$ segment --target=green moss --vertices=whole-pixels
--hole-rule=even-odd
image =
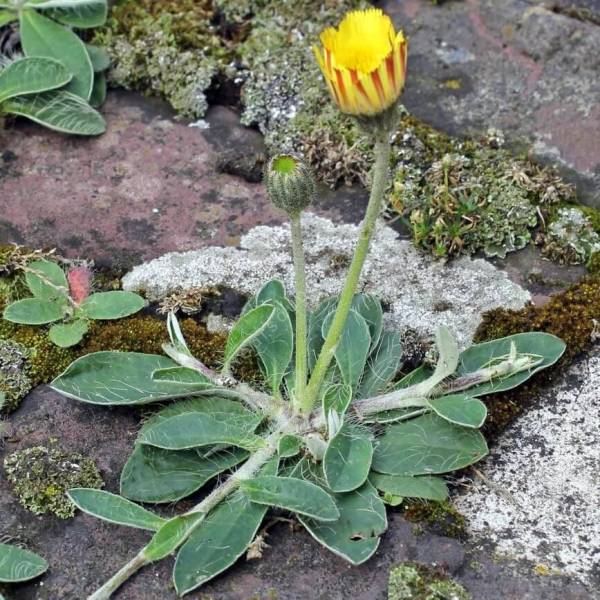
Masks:
[[[471,597],[465,589],[442,573],[417,564],[405,563],[390,569],[388,588],[388,600],[470,600]]]
[[[419,524],[427,524],[433,531],[445,536],[462,539],[466,537],[466,524],[464,518],[449,500],[440,502],[417,500],[409,500],[402,503],[403,514],[408,521]]]
[[[600,278],[589,276],[554,296],[545,304],[540,306],[531,305],[519,310],[496,309],[485,313],[474,337],[475,342],[482,342],[518,333],[530,331],[542,331],[554,334],[566,342],[566,351],[556,367],[538,373],[527,382],[513,390],[484,398],[488,408],[488,417],[484,426],[484,432],[487,437],[494,436],[500,432],[517,416],[523,412],[535,396],[535,390],[541,386],[547,386],[578,355],[589,350],[598,336],[598,325],[600,321]]]
[[[101,488],[104,484],[99,472],[94,462],[78,453],[65,452],[55,447],[36,446],[12,453],[5,458],[4,467],[8,481],[12,484],[13,491],[23,506],[35,514],[51,513],[64,519],[74,516],[75,507],[65,494],[67,490],[74,487]]]

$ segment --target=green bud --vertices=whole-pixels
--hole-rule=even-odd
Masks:
[[[298,157],[290,154],[278,155],[272,158],[265,173],[265,183],[269,197],[273,204],[293,217],[298,215],[316,198],[316,184],[311,171]]]

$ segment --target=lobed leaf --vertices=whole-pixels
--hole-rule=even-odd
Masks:
[[[226,470],[235,466],[248,457],[248,452],[237,448],[232,448],[204,456],[200,450],[172,451],[145,445],[137,444],[122,471],[120,482],[120,493],[127,498],[140,502],[159,503],[174,502],[186,497],[195,492],[212,478]]]
[[[161,517],[120,496],[102,490],[82,488],[75,488],[68,491],[69,498],[78,508],[87,513],[101,519],[113,523],[153,531],[159,530],[167,521]]]
[[[157,381],[152,378],[152,373],[160,369],[178,367],[174,361],[162,356],[139,353],[104,351],[86,355],[76,360],[50,384],[52,388],[68,397],[88,403],[106,405],[125,405],[144,404],[172,398],[179,398],[215,390],[215,386],[209,382],[185,385],[166,381]]]
[[[372,468],[378,472],[393,475],[409,475],[440,474],[460,469],[476,462],[485,456],[488,451],[485,440],[479,431],[457,426],[434,414],[430,413],[408,421],[389,426],[376,447],[373,455]]]
[[[119,319],[133,314],[142,309],[145,305],[145,300],[140,296],[132,292],[122,291],[109,291],[92,294],[85,299],[81,305],[81,308],[89,318],[97,320],[108,320]]]
[[[334,500],[325,490],[311,482],[291,477],[263,476],[245,480],[241,482],[241,492],[252,502],[277,507],[321,521],[336,521],[340,515]]]
[[[0,103],[10,98],[22,95],[42,92],[62,87],[72,80],[72,75],[62,63],[52,58],[46,57],[26,57],[8,64],[4,69],[0,70]],[[2,20],[2,15],[0,10],[0,27]]]
[[[29,580],[39,576],[47,570],[48,566],[47,562],[41,557],[29,551],[16,546],[0,543],[0,582],[20,582]]]

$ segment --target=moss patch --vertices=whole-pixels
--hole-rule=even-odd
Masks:
[[[100,489],[104,483],[94,462],[78,453],[66,452],[56,447],[37,446],[9,454],[4,461],[4,467],[8,481],[12,484],[13,491],[23,506],[35,514],[51,513],[64,519],[74,516],[75,507],[66,495],[66,490],[77,487],[93,488]]]
[[[416,564],[406,563],[395,567],[390,570],[388,589],[388,600],[469,600],[472,598],[465,589],[441,572]]]
[[[426,524],[435,533],[449,537],[463,539],[467,536],[465,519],[454,506],[451,501],[447,500],[442,502],[428,501],[416,499],[403,502],[402,507],[404,517],[410,522],[418,524]]]
[[[600,334],[600,278],[589,276],[578,283],[555,295],[543,306],[528,306],[520,310],[495,309],[485,314],[474,336],[475,342],[482,342],[528,331],[541,331],[554,334],[562,339],[567,345],[565,353],[555,368],[542,371],[534,376],[526,383],[513,390],[484,398],[488,408],[488,417],[483,430],[486,436],[495,436],[524,411],[535,395],[536,389],[540,386],[547,386],[577,355],[590,349]]]

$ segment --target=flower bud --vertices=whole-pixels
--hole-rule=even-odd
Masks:
[[[275,156],[271,159],[265,173],[265,183],[269,197],[273,204],[287,213],[292,217],[299,215],[316,197],[316,184],[311,171],[298,157],[289,154]]]

